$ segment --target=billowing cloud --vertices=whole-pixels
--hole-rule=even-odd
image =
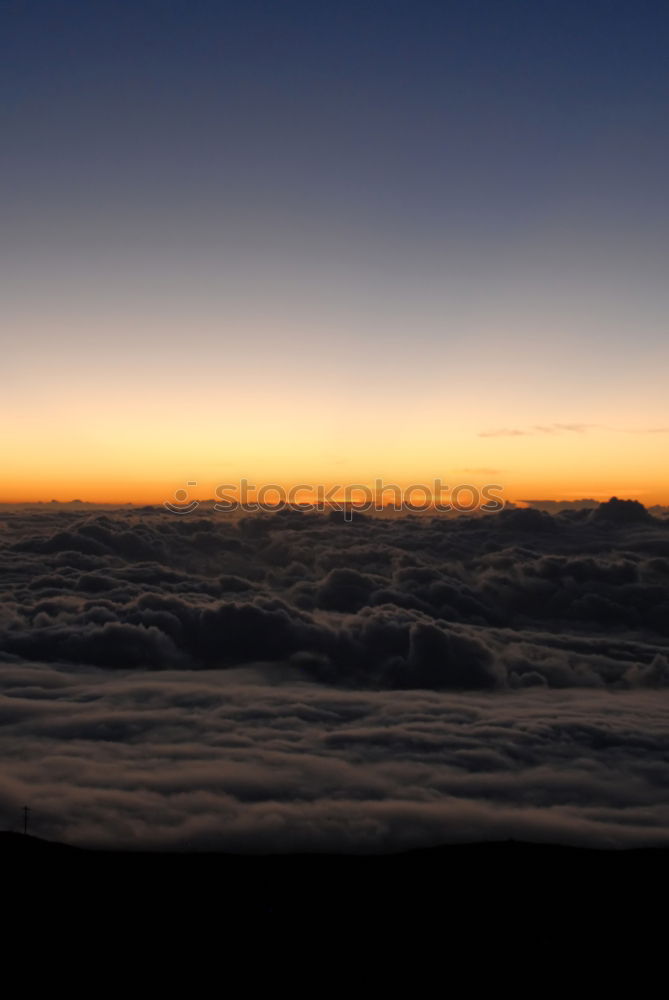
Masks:
[[[12,826],[24,801],[32,805],[42,833],[78,842],[269,849],[377,849],[438,841],[510,836],[595,844],[667,843],[669,818],[660,790],[669,778],[666,739],[669,705],[669,524],[636,506],[617,501],[591,510],[514,510],[479,518],[355,518],[353,522],[295,511],[234,520],[220,515],[177,517],[160,510],[102,512],[88,509],[5,510],[0,525],[0,681],[4,770],[0,788],[1,825]]]

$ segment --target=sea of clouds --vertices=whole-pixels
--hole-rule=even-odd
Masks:
[[[23,804],[31,806],[33,832],[78,844],[244,850],[388,850],[451,841],[514,838],[607,846],[669,844],[669,522],[627,504],[611,503],[591,511],[511,510],[483,517],[344,517],[294,511],[230,519],[214,512],[177,516],[159,508],[98,510],[76,505],[3,509],[0,524],[0,827],[18,827]]]

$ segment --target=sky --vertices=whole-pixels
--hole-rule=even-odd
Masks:
[[[0,0],[0,331],[3,365],[0,500],[162,501],[188,481],[202,497],[243,477],[281,483],[392,482],[499,482],[508,499],[634,496],[646,503],[668,503],[667,321],[669,9],[657,0],[507,0],[347,2],[168,0]]]

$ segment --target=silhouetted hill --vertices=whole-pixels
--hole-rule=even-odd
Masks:
[[[480,925],[479,934],[494,921],[496,939],[511,933],[510,919],[522,919],[522,936],[528,942],[555,933],[587,933],[594,941],[633,912],[635,927],[651,937],[655,934],[645,896],[649,886],[660,884],[667,866],[668,849],[601,850],[515,842],[500,842],[442,846],[384,855],[237,855],[210,853],[160,853],[86,850],[5,832],[0,835],[0,857],[5,871],[12,869],[32,901],[36,892],[75,902],[84,914],[104,902],[105,914],[123,906],[125,921],[179,921],[186,911],[207,934],[213,928],[206,922],[207,907],[216,902],[215,928],[251,922],[261,927],[300,926],[303,921],[329,931],[336,927],[381,929],[402,920],[437,922],[455,935]],[[141,906],[136,913],[127,904],[141,886]]]
[[[50,857],[54,855],[73,854],[81,853],[80,849],[69,845],[11,831],[0,831],[0,855],[5,859],[9,856],[13,858],[43,856]]]

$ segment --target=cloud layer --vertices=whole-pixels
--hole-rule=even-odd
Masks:
[[[531,509],[480,518],[355,518],[351,525],[338,518],[292,512],[230,520],[219,515],[175,517],[164,511],[6,510],[0,524],[0,678],[4,775],[0,785],[0,821],[11,827],[25,801],[32,805],[40,833],[77,842],[256,849],[386,849],[423,843],[511,836],[584,844],[669,843],[669,804],[664,790],[669,774],[669,528],[637,507],[621,503],[554,516]]]

